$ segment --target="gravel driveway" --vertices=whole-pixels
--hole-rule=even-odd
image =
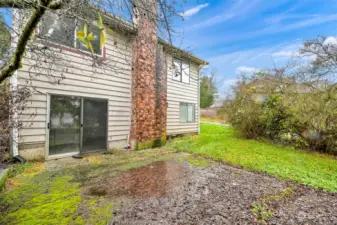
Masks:
[[[261,174],[254,173],[224,165],[197,167],[193,166],[188,163],[166,162],[158,162],[148,166],[127,171],[112,181],[108,182],[103,192],[118,199],[121,206],[114,214],[112,224],[326,224],[337,224],[337,194],[330,193],[320,190],[316,190],[308,187]]]

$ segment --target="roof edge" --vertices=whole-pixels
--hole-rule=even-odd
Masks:
[[[175,52],[173,51],[177,51],[177,53],[181,56],[189,59],[201,65],[209,65],[209,62],[204,60],[193,54],[189,52],[183,50],[167,42],[160,38],[158,38],[158,43],[163,45],[167,47],[172,49],[174,54]]]
[[[123,33],[126,33],[136,35],[138,31],[138,27],[135,23],[131,23],[122,18],[110,13],[91,4],[89,4],[89,9],[91,9],[97,12],[97,11],[101,13],[102,17],[106,19],[104,23],[119,31]],[[189,59],[199,64],[200,65],[209,65],[209,62],[206,61],[200,58],[189,52],[183,50],[163,40],[162,38],[158,37],[158,43],[172,50],[173,53],[176,53],[181,56]]]

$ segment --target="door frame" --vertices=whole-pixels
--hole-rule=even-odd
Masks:
[[[109,148],[108,142],[109,138],[108,136],[109,132],[109,99],[107,98],[101,98],[89,97],[77,95],[70,95],[54,93],[47,93],[47,103],[46,124],[46,132],[45,139],[46,137],[45,144],[45,158],[47,159],[51,159],[69,157],[73,155],[81,153],[83,142],[83,113],[84,99],[94,99],[105,100],[107,105],[106,124],[106,149],[104,150],[108,150]],[[77,97],[81,98],[81,108],[80,123],[81,121],[80,130],[80,151],[76,151],[74,152],[61,154],[51,155],[49,154],[49,150],[50,120],[51,100],[52,95],[62,96],[73,97]]]
[[[45,158],[49,158],[50,157],[49,154],[49,141],[50,131],[49,127],[50,119],[50,110],[51,96],[48,92],[47,94],[47,108],[46,119],[46,123],[45,130],[46,128],[45,134],[46,132],[45,138],[46,136],[45,145]]]

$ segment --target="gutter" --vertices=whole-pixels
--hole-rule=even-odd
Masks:
[[[188,59],[189,59],[198,64],[202,67],[209,64],[210,63],[189,52],[183,50],[167,42],[160,38],[158,38],[158,43],[163,45],[167,47],[172,49],[173,53],[176,53]]]
[[[18,130],[16,125],[18,124],[18,117],[16,107],[16,105],[9,106],[14,108],[13,110],[14,114],[10,117],[10,121],[11,119],[15,125],[12,129],[11,134],[12,132],[12,143],[11,148],[12,146],[12,152],[14,157],[18,155],[19,155],[18,150]],[[17,80],[17,71],[15,71],[13,75],[10,78],[10,91],[14,94],[16,90],[17,92],[17,85],[18,87]],[[12,16],[13,14],[12,22],[14,27],[18,28],[19,26],[18,21],[20,20],[14,15],[17,15],[17,17],[20,17],[19,10],[15,9],[13,9]],[[12,31],[11,40],[12,40],[11,45],[12,48],[15,49],[17,44],[18,36],[13,32]],[[16,101],[11,101],[14,102]]]
[[[18,116],[17,112],[16,105],[12,105],[9,107],[13,107],[13,114],[10,119],[10,120],[14,121],[12,123],[15,125],[12,129],[11,134],[12,132],[12,152],[14,157],[18,155],[19,155],[18,150],[18,129],[16,125],[18,124]],[[13,72],[15,73],[10,77],[10,89],[12,93],[15,93],[17,90],[17,72]],[[15,102],[15,101],[16,100],[12,101]]]

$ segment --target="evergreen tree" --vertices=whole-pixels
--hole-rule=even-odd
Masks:
[[[214,102],[215,98],[215,94],[217,93],[217,89],[215,79],[215,74],[213,71],[210,76],[204,75],[201,77],[200,84],[200,107],[203,108],[207,108],[211,106]]]

